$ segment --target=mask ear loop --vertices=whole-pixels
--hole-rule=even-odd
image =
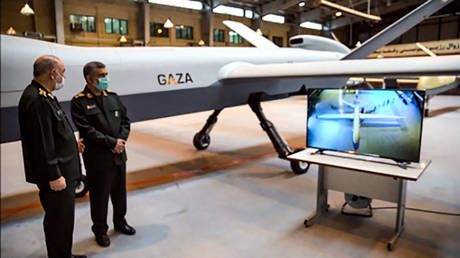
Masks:
[[[96,88],[97,88],[98,83],[99,85],[99,80],[98,78],[94,79],[91,75],[90,77],[90,81],[88,81],[89,84],[90,82],[92,86]],[[94,82],[96,83],[91,83]]]
[[[54,67],[50,72],[50,74],[49,75],[51,80],[55,81],[56,78],[53,78],[53,72],[56,72],[56,70]]]
[[[56,68],[54,68],[53,67],[52,72],[54,71],[54,74],[55,72],[57,76],[54,77],[56,78],[50,78],[54,80],[58,77],[61,77],[63,81],[64,77],[64,76],[60,74]]]

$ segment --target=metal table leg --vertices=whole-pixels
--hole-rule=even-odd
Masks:
[[[399,180],[399,194],[397,210],[396,222],[395,229],[395,233],[393,237],[387,244],[387,250],[392,251],[397,241],[404,230],[404,224],[405,208],[406,198],[407,184],[406,180],[401,179],[397,179]]]
[[[324,166],[320,165],[318,171],[318,175],[317,196],[317,204],[316,211],[307,218],[304,222],[305,227],[308,227],[314,224],[317,220],[323,213],[327,211],[328,207],[327,201],[328,197],[328,190],[325,186],[324,177]]]

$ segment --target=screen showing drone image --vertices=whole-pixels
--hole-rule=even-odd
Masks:
[[[343,151],[389,158],[399,161],[414,162],[419,162],[424,105],[424,91],[376,90],[353,90],[331,89],[315,89],[309,91],[308,100],[307,137],[307,147],[325,150]]]

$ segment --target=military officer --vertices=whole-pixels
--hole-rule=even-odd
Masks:
[[[78,145],[68,120],[57,99],[51,92],[63,88],[65,75],[65,67],[61,60],[54,56],[47,56],[39,57],[35,62],[33,68],[34,77],[30,85],[26,87],[20,99],[18,108],[21,139],[26,181],[37,185],[39,189],[39,195],[42,206],[45,212],[44,219],[44,228],[47,251],[50,258],[85,257],[71,254],[74,223],[75,185],[76,181],[81,175],[81,170],[78,149]]]
[[[90,62],[84,66],[83,73],[87,84],[83,91],[75,96],[71,102],[71,114],[74,122],[86,147],[83,156],[89,186],[91,215],[93,223],[92,230],[99,245],[105,247],[110,245],[110,240],[107,234],[108,227],[107,220],[108,199],[110,195],[113,206],[113,221],[115,230],[128,235],[134,235],[136,231],[126,221],[125,216],[127,211],[126,188],[126,159],[125,144],[130,131],[130,124],[125,107],[116,93],[107,90],[108,85],[107,68],[102,62]]]

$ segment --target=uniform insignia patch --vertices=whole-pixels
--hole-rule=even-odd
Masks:
[[[93,95],[89,93],[88,92],[86,96],[88,96],[86,97],[90,99],[93,98]]]
[[[54,95],[53,95],[50,93],[48,93],[48,96],[53,99],[54,99]]]
[[[88,110],[96,108],[96,104],[92,104],[94,105],[88,105],[86,106]]]
[[[117,117],[119,117],[119,111],[117,110],[114,111],[114,116]]]

